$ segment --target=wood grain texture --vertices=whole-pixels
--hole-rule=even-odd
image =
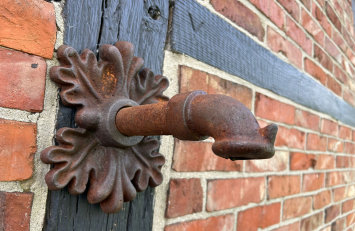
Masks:
[[[346,102],[338,97],[329,90],[300,71],[291,65],[283,61],[266,49],[258,44],[242,32],[235,28],[227,22],[193,0],[176,0],[172,17],[172,31],[170,37],[170,46],[173,52],[183,53],[196,59],[234,75],[238,76],[258,86],[272,91],[297,103],[326,114],[349,125],[355,126],[355,109]]]
[[[96,52],[100,44],[113,44],[119,40],[132,42],[136,48],[135,55],[145,58],[145,66],[151,69],[157,74],[161,74],[163,62],[169,11],[169,2],[164,0],[139,0],[135,1],[121,0],[67,0],[64,8],[65,24],[65,44],[73,47],[79,52],[86,48]],[[58,231],[81,230],[86,231],[109,230],[150,231],[152,227],[153,211],[153,189],[149,187],[146,191],[137,194],[136,198],[131,203],[125,203],[123,208],[119,213],[109,215],[102,212],[99,204],[89,204],[86,197],[86,193],[78,196],[73,196],[65,189],[58,191],[50,191],[48,196],[44,230]],[[60,103],[57,121],[56,129],[63,127],[75,127],[74,117],[75,113],[74,109],[66,107]],[[150,17],[148,11],[151,6],[159,7],[162,16],[156,20]]]

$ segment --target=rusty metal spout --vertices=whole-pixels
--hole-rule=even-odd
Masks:
[[[168,102],[163,102],[155,104],[123,108],[116,114],[116,128],[123,134],[127,136],[171,135],[181,140],[188,140],[197,141],[212,137],[216,140],[212,147],[214,153],[221,157],[233,160],[250,159],[260,159],[271,158],[274,154],[274,144],[278,128],[277,124],[272,124],[265,127],[261,128],[250,110],[237,100],[224,95],[208,95],[202,91],[195,91],[176,95]]]

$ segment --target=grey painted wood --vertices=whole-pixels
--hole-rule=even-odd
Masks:
[[[131,41],[136,47],[136,55],[144,58],[146,62],[145,66],[152,69],[157,74],[161,74],[164,55],[164,50],[167,28],[169,9],[168,1],[160,0],[67,0],[64,10],[65,22],[65,44],[73,47],[78,51],[88,48],[96,52],[99,44],[114,44],[117,40]],[[89,231],[107,230],[150,231],[152,227],[153,209],[153,189],[149,188],[145,191],[137,194],[135,200],[129,203],[125,203],[123,209],[118,213],[108,215],[102,212],[98,204],[88,204],[85,194],[73,196],[65,189],[58,191],[50,191],[48,196],[45,223],[43,230],[60,231],[78,230]],[[76,111],[61,104],[57,117],[57,129],[64,127],[75,127],[74,115]],[[160,9],[161,17],[155,20],[150,17],[148,9],[154,5]]]
[[[172,51],[182,53],[234,75],[238,76],[256,85],[274,92],[295,102],[318,111],[325,113],[349,125],[355,126],[355,109],[346,102],[338,97],[329,90],[300,71],[291,65],[286,63],[243,33],[193,0],[176,0],[173,12],[171,30],[170,44]]]

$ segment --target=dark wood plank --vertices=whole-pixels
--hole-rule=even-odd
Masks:
[[[162,0],[139,0],[135,1],[111,0],[67,0],[64,10],[66,20],[65,37],[65,44],[73,47],[78,51],[88,48],[97,52],[98,44],[113,44],[119,40],[132,42],[136,48],[135,54],[145,59],[145,66],[150,68],[157,74],[161,74],[163,61],[169,11],[169,2]],[[78,230],[88,231],[107,230],[150,231],[152,227],[153,211],[153,189],[149,187],[146,191],[137,194],[135,200],[129,203],[125,203],[123,209],[118,213],[108,215],[102,212],[98,204],[92,205],[87,202],[86,195],[73,196],[65,189],[58,191],[50,191],[48,196],[45,223],[43,230],[59,231]],[[60,104],[56,128],[75,126],[74,116],[76,111]],[[155,20],[149,16],[148,9],[154,6],[160,9],[161,17]]]
[[[172,51],[186,54],[192,57],[229,73],[240,77],[258,86],[272,91],[297,103],[307,107],[327,114],[338,120],[350,125],[355,126],[355,109],[346,102],[338,97],[329,90],[289,64],[286,63],[243,33],[193,0],[176,0],[172,18],[170,44]]]

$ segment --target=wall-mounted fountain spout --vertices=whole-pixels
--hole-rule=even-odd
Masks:
[[[202,91],[196,91],[192,92],[177,94],[169,101],[155,104],[133,107],[124,108],[119,111],[116,117],[116,126],[121,133],[128,136],[170,135],[182,140],[190,140],[194,141],[206,139],[210,136],[214,138],[215,142],[212,148],[214,153],[221,157],[233,160],[250,159],[263,159],[272,157],[274,154],[274,144],[278,128],[275,124],[268,125],[267,127],[261,128],[250,110],[237,100],[227,96],[221,95],[208,95]]]
[[[51,68],[50,77],[61,89],[60,96],[64,105],[78,108],[74,119],[79,128],[62,128],[57,131],[56,138],[59,145],[46,148],[41,154],[41,161],[54,166],[46,175],[46,182],[50,190],[56,190],[67,187],[71,194],[82,194],[86,189],[89,203],[99,203],[105,213],[114,213],[121,209],[124,201],[132,201],[137,193],[146,189],[148,185],[154,187],[162,182],[161,168],[164,163],[164,156],[158,153],[159,144],[158,140],[148,135],[172,135],[181,140],[201,140],[211,136],[215,139],[212,151],[219,156],[233,160],[242,159],[261,159],[273,157],[274,151],[274,143],[278,125],[273,124],[261,129],[249,109],[235,99],[221,95],[209,95],[201,91],[178,94],[170,100],[162,94],[168,86],[168,79],[161,75],[156,76],[147,68],[143,69],[144,60],[134,56],[134,46],[127,42],[118,42],[114,45],[102,45],[99,51],[100,61],[96,61],[96,54],[86,49],[80,55],[71,47],[61,46],[56,53],[61,66]]]

